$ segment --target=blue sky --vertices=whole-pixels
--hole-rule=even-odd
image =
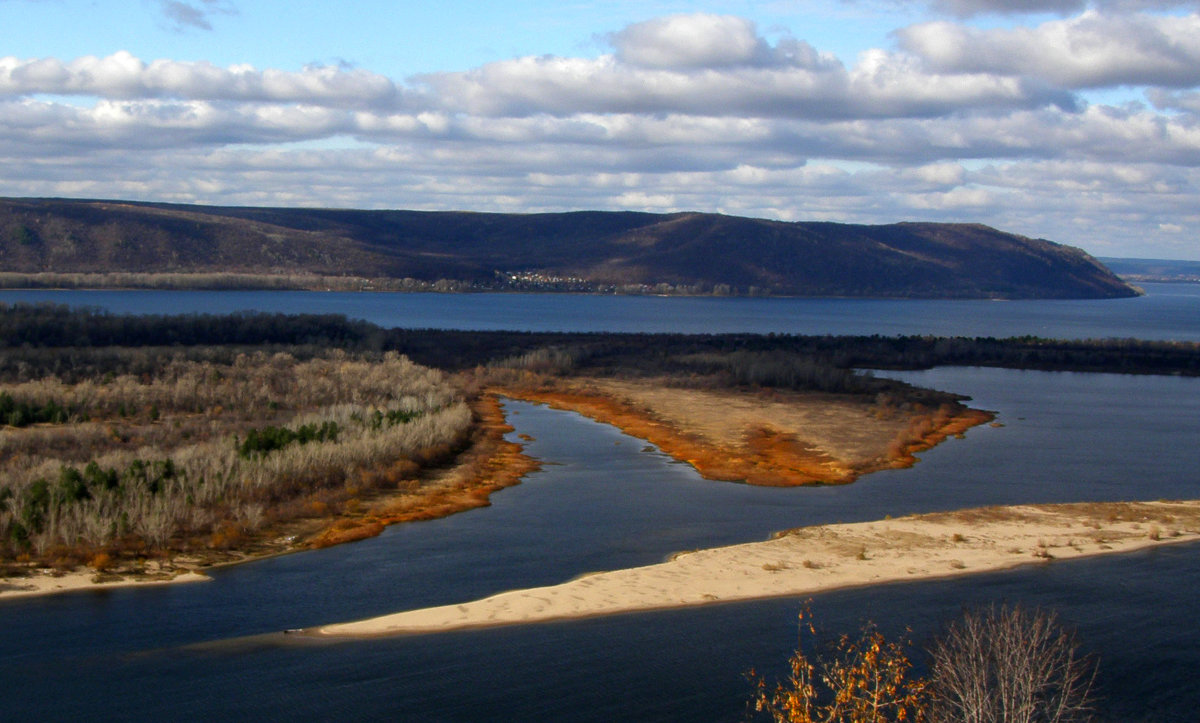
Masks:
[[[970,221],[1075,245],[1098,255],[1200,259],[1200,2],[1171,0],[879,0],[444,2],[291,3],[241,0],[0,0],[0,195],[121,198],[192,203],[535,212],[579,209],[696,210],[785,219],[881,223],[905,220]]]
[[[221,65],[248,63],[263,67],[299,69],[307,64],[349,62],[397,78],[420,73],[469,69],[491,61],[526,55],[596,56],[607,50],[599,37],[634,23],[670,15],[700,12],[738,15],[755,21],[767,36],[784,28],[831,52],[852,58],[860,51],[886,43],[889,31],[921,16],[894,3],[692,2],[608,0],[604,2],[551,2],[543,0],[516,2],[449,0],[434,3],[357,0],[351,12],[334,3],[294,3],[239,0],[217,3],[194,2],[178,3],[198,10],[199,24],[186,22],[171,13],[169,4],[152,0],[117,2],[73,2],[69,0],[0,0],[0,28],[5,28],[3,53],[20,57],[105,55],[124,50],[144,59],[206,60]]]

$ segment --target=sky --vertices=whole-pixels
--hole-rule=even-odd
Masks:
[[[601,0],[284,2],[271,0],[0,0],[0,196],[126,199],[205,204],[523,212],[579,210],[700,211],[786,220],[867,223],[918,221],[972,222],[1080,247],[1097,256],[1200,259],[1200,0]]]

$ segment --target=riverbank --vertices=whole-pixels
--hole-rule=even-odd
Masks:
[[[1131,502],[989,507],[859,523],[807,527],[781,533],[772,540],[678,554],[669,561],[655,565],[586,575],[559,585],[506,592],[480,600],[405,612],[354,622],[329,625],[310,631],[324,636],[362,636],[429,633],[456,629],[507,625],[766,598],[810,595],[840,588],[955,576],[1089,556],[1127,552],[1160,545],[1200,540],[1200,500],[1176,502]]]
[[[505,435],[515,431],[505,418],[499,397],[494,393],[483,393],[470,402],[475,421],[472,444],[459,457],[455,464],[431,476],[413,488],[379,494],[365,501],[359,513],[342,517],[305,541],[303,548],[321,548],[376,536],[392,524],[430,520],[489,505],[491,493],[520,483],[524,476],[540,468],[541,462],[525,454],[523,444],[506,440]]]
[[[140,587],[209,581],[210,577],[198,572],[186,570],[158,573],[124,574],[107,574],[90,571],[75,571],[63,573],[46,569],[32,571],[28,576],[0,578],[0,601],[4,600],[87,590],[99,590],[126,587]]]

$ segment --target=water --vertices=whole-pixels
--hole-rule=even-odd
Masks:
[[[751,665],[769,669],[786,658],[798,602],[787,600],[414,638],[335,644],[295,643],[277,630],[477,597],[503,589],[558,582],[583,572],[658,561],[675,549],[759,539],[790,526],[1001,502],[1196,496],[1194,428],[1162,421],[1200,416],[1199,380],[946,368],[914,375],[972,393],[1001,413],[1002,428],[980,427],[929,452],[915,468],[872,475],[849,487],[781,490],[705,481],[644,443],[574,415],[521,403],[509,403],[518,430],[535,436],[529,450],[551,463],[521,485],[494,495],[494,506],[428,523],[394,527],[375,540],[221,570],[212,584],[72,595],[0,605],[0,687],[12,713],[35,718],[325,718],[337,713],[354,719],[480,720],[501,717],[535,720],[679,719],[736,720],[749,689],[740,676]],[[832,630],[851,630],[865,617],[926,636],[964,604],[1002,599],[1055,606],[1103,656],[1106,686],[1137,691],[1109,705],[1131,711],[1148,691],[1163,688],[1159,721],[1189,711],[1187,671],[1200,662],[1200,645],[1190,644],[1197,607],[1187,580],[1200,580],[1200,559],[1194,547],[1029,569],[999,575],[820,595],[814,609]],[[1059,404],[1080,400],[1080,429],[1064,423]],[[111,696],[112,689],[156,690],[147,697]],[[1132,424],[1152,432],[1120,444]],[[1043,448],[1029,440],[1057,437],[1062,443]],[[1139,666],[1164,655],[1179,664]],[[1087,457],[1093,464],[1088,474],[1073,473]]]
[[[469,294],[252,291],[236,292],[173,291],[0,291],[0,302],[49,302],[98,307],[121,313],[226,313],[244,310],[296,313],[338,313],[387,327],[495,330],[718,333],[725,332],[868,335],[1010,336],[1033,335],[1058,338],[1130,338],[1200,341],[1200,284],[1146,284],[1147,296],[1109,300],[1025,300],[1021,301],[764,298],[666,297],[503,293]]]
[[[796,600],[768,601],[481,631],[343,644],[248,641],[204,649],[172,650],[108,659],[102,667],[30,666],[5,673],[5,713],[12,720],[161,720],[596,721],[740,721],[749,688],[742,676],[752,666],[777,672],[795,641]],[[811,608],[828,631],[854,630],[865,617],[882,621],[889,636],[911,623],[913,639],[922,641],[963,605],[1015,599],[1052,607],[1102,656],[1100,685],[1110,692],[1106,702],[1113,721],[1194,722],[1197,697],[1192,681],[1200,647],[1190,595],[1200,583],[1196,546],[971,577],[970,582],[940,581],[843,591],[817,597]],[[1130,607],[1162,608],[1154,617],[1126,614],[1110,602],[1117,595]]]
[[[996,503],[1197,497],[1196,419],[1200,419],[1200,379],[960,369],[897,374],[911,381],[973,395],[976,405],[998,411],[1003,427],[979,427],[926,453],[913,469],[877,473],[847,487],[783,490],[705,481],[643,442],[577,416],[521,403],[508,404],[517,430],[534,436],[529,451],[548,462],[542,471],[493,496],[493,506],[432,522],[393,527],[374,540],[217,571],[212,582],[189,586],[92,592],[0,604],[0,719],[310,720],[315,719],[469,721],[739,720],[750,688],[741,675],[751,666],[778,673],[792,645],[799,601],[787,599],[438,635],[341,643],[298,640],[278,630],[474,598],[504,589],[558,582],[588,571],[655,562],[680,549],[760,539],[787,527]],[[816,597],[812,608],[831,633],[851,632],[868,617],[893,633],[909,625],[920,642],[963,606],[1001,600],[1053,607],[1102,658],[1101,679],[1111,720],[1194,721],[1200,694],[1191,681],[1200,664],[1199,545],[1187,545],[1135,554],[1034,567],[991,575],[835,592]]]

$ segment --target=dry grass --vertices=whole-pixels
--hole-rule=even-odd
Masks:
[[[325,357],[300,362],[286,355],[242,355],[232,364],[170,360],[152,374],[115,376],[69,384],[50,378],[0,386],[0,390],[30,404],[55,399],[81,410],[90,420],[0,431],[0,558],[71,567],[100,560],[104,567],[124,567],[137,558],[185,554],[211,561],[253,550],[277,548],[310,531],[313,517],[345,516],[359,521],[325,537],[319,545],[365,537],[375,526],[362,521],[362,499],[383,490],[409,489],[420,475],[453,459],[470,440],[472,413],[447,377],[393,353],[366,360],[335,352]],[[238,443],[253,430],[309,427],[336,427],[336,435],[248,454]]]

